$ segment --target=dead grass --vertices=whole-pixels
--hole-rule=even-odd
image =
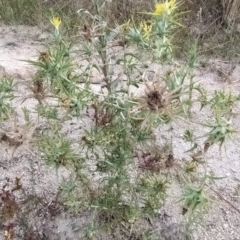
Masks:
[[[25,148],[27,150],[31,152],[30,149],[30,144],[32,140],[33,133],[36,127],[29,123],[27,123],[23,125],[19,125],[18,122],[17,115],[15,114],[12,120],[11,118],[11,123],[10,127],[4,127],[0,128],[1,137],[1,141],[3,141],[7,143],[12,148],[10,156],[10,159],[12,159],[17,148],[21,146]]]
[[[226,5],[220,4],[218,0],[209,1],[207,0],[203,0],[199,1],[195,0],[185,0],[181,7],[181,11],[184,12],[181,23],[184,26],[176,29],[174,41],[176,46],[181,46],[181,48],[177,47],[175,52],[177,57],[183,57],[182,53],[187,53],[190,45],[192,45],[197,40],[198,46],[199,55],[210,55],[216,57],[216,56],[231,59],[233,59],[237,57],[236,53],[240,50],[240,45],[238,39],[240,34],[239,29],[240,18],[237,14],[237,11],[240,12],[239,5],[235,14],[236,14],[233,21],[227,21],[226,15],[230,5],[224,4]]]

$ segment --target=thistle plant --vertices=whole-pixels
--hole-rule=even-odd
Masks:
[[[101,12],[105,3],[103,0],[102,5],[99,6],[99,3],[96,3],[97,15],[93,15],[89,12],[83,9],[78,10],[78,14],[83,14],[90,19],[91,24],[86,24],[83,32],[82,33],[84,36],[91,44],[85,44],[82,50],[86,57],[90,64],[92,64],[92,60],[91,55],[95,52],[97,52],[100,63],[94,65],[103,75],[103,79],[105,83],[105,86],[109,93],[111,93],[113,89],[113,82],[118,80],[113,78],[114,72],[113,68],[116,64],[116,61],[112,60],[109,54],[108,48],[110,48],[109,42],[110,44],[119,33],[119,29],[109,29],[107,24],[101,16]],[[89,58],[87,56],[91,57]]]
[[[38,71],[35,77],[35,81],[39,82],[43,82],[43,84],[49,84],[52,92],[59,93],[61,97],[71,94],[74,90],[74,85],[78,77],[73,73],[73,64],[72,60],[70,56],[71,52],[72,44],[67,42],[64,37],[60,30],[61,18],[56,17],[50,20],[50,21],[54,27],[53,40],[45,52],[40,52],[39,56],[38,61],[26,61],[29,63],[37,67]]]
[[[151,176],[147,175],[141,178],[139,186],[137,190],[141,193],[142,197],[141,201],[143,201],[144,205],[144,210],[148,213],[154,212],[154,210],[159,209],[164,205],[166,197],[167,197],[167,191],[169,183],[167,178],[157,174]]]
[[[172,48],[170,40],[172,35],[173,35],[173,31],[177,26],[175,19],[174,19],[176,15],[175,12],[178,7],[178,6],[175,0],[170,0],[170,2],[166,1],[167,2],[160,4],[158,2],[155,6],[155,10],[153,14],[154,18],[154,32],[153,36],[155,36],[155,40],[153,42],[154,46],[156,49],[156,57],[159,58],[168,58],[168,57],[172,52]]]
[[[155,3],[155,11],[152,13],[140,13],[152,16],[150,20],[141,22],[140,25],[133,24],[128,27],[126,35],[128,40],[146,49],[151,49],[154,54],[154,57],[158,59],[171,59],[173,48],[171,42],[172,35],[175,28],[180,26],[175,19],[177,15],[176,11],[179,5],[175,0],[170,0],[172,1],[167,1],[163,3]]]
[[[239,100],[239,96],[236,96],[230,92],[226,92],[225,90],[221,90],[219,91],[215,91],[212,97],[209,101],[211,107],[214,112],[215,116],[218,117],[222,116],[230,120],[232,117],[234,113],[234,104]]]
[[[53,17],[50,21],[55,28],[55,35],[58,36],[59,34],[59,27],[61,24],[61,19],[58,17]]]
[[[224,92],[216,92],[210,99],[203,87],[193,82],[193,71],[197,58],[197,44],[193,43],[193,49],[189,52],[185,64],[172,64],[171,70],[161,76],[156,72],[153,79],[147,79],[148,65],[157,61],[161,63],[172,58],[173,46],[171,42],[175,28],[180,26],[177,21],[177,12],[179,4],[174,0],[157,3],[153,12],[145,13],[146,19],[141,21],[132,19],[121,25],[114,26],[104,19],[104,10],[109,1],[95,1],[95,15],[84,9],[79,9],[78,13],[84,20],[81,32],[81,57],[88,63],[78,66],[79,75],[75,74],[76,67],[71,56],[72,46],[65,38],[61,28],[62,21],[59,17],[50,20],[54,28],[52,39],[46,51],[40,53],[38,61],[28,61],[39,70],[29,87],[32,92],[30,96],[38,100],[39,104],[35,108],[39,118],[47,121],[47,128],[39,132],[39,140],[36,145],[47,163],[54,165],[57,169],[61,166],[66,167],[71,171],[71,179],[66,180],[61,187],[61,196],[66,206],[78,213],[82,208],[93,211],[94,219],[86,235],[91,237],[99,225],[110,228],[112,232],[123,224],[130,228],[147,214],[151,216],[163,206],[168,196],[168,189],[175,177],[170,170],[175,167],[176,159],[172,142],[177,130],[172,122],[191,124],[191,108],[195,103],[200,104],[200,111],[210,105],[213,116],[217,119],[215,124],[204,124],[211,129],[206,135],[198,137],[194,128],[187,126],[183,141],[191,143],[186,162],[179,161],[178,167],[183,170],[180,175],[189,177],[189,186],[183,194],[181,199],[184,203],[183,211],[191,213],[206,203],[205,184],[200,183],[197,170],[198,162],[213,144],[223,144],[228,136],[233,133],[230,123],[233,111],[227,111],[238,98]],[[74,135],[75,141],[63,130],[66,120],[75,120],[76,129],[82,129]],[[158,144],[155,136],[156,128],[162,129],[167,126],[168,130],[162,134],[167,136],[164,144]],[[102,78],[101,86],[96,90],[92,90],[93,71],[97,71],[98,78]],[[53,104],[46,99],[52,95],[58,102]],[[204,138],[205,142],[201,150],[198,138]],[[143,164],[139,163],[139,155],[143,156]],[[135,94],[135,90],[142,90],[141,94]],[[226,116],[226,123],[219,120]],[[26,116],[29,120],[28,112],[24,109]],[[194,178],[195,186],[190,182]],[[146,56],[150,63],[145,62]],[[80,85],[79,74],[82,78]]]
[[[231,128],[231,121],[216,119],[216,124],[212,125],[205,125],[211,128],[210,132],[209,132],[204,136],[207,136],[207,140],[205,142],[205,149],[214,144],[219,144],[220,148],[229,136],[230,137],[233,133],[237,132]]]
[[[45,133],[41,136],[41,140],[38,143],[39,148],[42,153],[43,153],[43,157],[48,164],[50,164],[54,165],[58,168],[60,166],[65,166],[70,165],[76,160],[74,159],[79,159],[79,155],[75,154],[71,146],[71,141],[65,138],[64,137],[60,132],[59,134],[59,127],[55,126],[53,130],[53,126],[51,130],[52,131],[44,132]]]
[[[102,176],[100,181],[96,184],[98,189],[92,196],[92,204],[99,212],[100,216],[104,215],[106,219],[114,218],[131,221],[135,220],[145,213],[152,213],[163,205],[167,196],[166,192],[170,181],[157,172],[153,177],[147,174],[129,174],[135,163],[134,154],[140,147],[147,144],[153,140],[152,130],[160,124],[174,121],[177,115],[185,114],[183,97],[190,96],[194,88],[194,84],[186,85],[186,79],[191,71],[193,60],[181,68],[168,74],[165,79],[155,78],[155,81],[149,82],[145,80],[143,71],[139,71],[141,54],[136,55],[129,50],[128,46],[134,44],[138,47],[156,53],[155,58],[162,59],[170,59],[172,54],[172,47],[170,41],[174,29],[177,25],[175,21],[175,11],[178,6],[174,0],[161,4],[156,4],[154,13],[149,14],[152,18],[148,21],[143,21],[138,24],[130,21],[113,29],[104,20],[101,6],[96,8],[98,15],[94,15],[81,8],[78,13],[86,16],[92,23],[84,26],[82,34],[88,42],[83,46],[82,51],[89,63],[89,67],[94,66],[103,76],[104,86],[107,90],[106,94],[96,94],[94,103],[88,107],[93,110],[91,117],[94,123],[94,128],[85,131],[80,143],[84,146],[83,150],[86,154],[86,159],[90,158],[95,166],[94,175]],[[121,65],[127,80],[120,90],[117,83],[118,78],[114,79],[116,65]],[[119,43],[117,37],[127,41],[120,45],[124,53],[116,58],[112,58],[109,49]],[[139,88],[143,81],[146,87],[143,96],[132,97],[129,91],[130,85]],[[143,206],[142,211],[139,207],[139,198]],[[140,80],[132,80],[137,75]]]
[[[197,187],[192,185],[187,185],[189,186],[186,186],[185,192],[182,196],[180,200],[184,202],[184,207],[183,205],[182,213],[183,215],[188,214],[191,216],[191,215],[196,213],[196,210],[200,211],[202,217],[206,209],[207,203],[208,203],[210,199],[209,198],[206,194],[205,192],[206,190],[204,187],[204,186]]]

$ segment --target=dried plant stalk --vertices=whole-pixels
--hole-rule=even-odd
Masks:
[[[223,19],[226,23],[233,22],[235,19],[237,14],[240,7],[240,1],[238,0],[222,0],[223,12]]]
[[[31,152],[29,148],[31,143],[33,134],[35,129],[36,129],[36,126],[33,125],[28,123],[19,127],[18,122],[16,114],[15,113],[14,120],[11,126],[9,127],[0,128],[1,135],[2,135],[0,140],[3,141],[7,142],[9,145],[9,146],[13,147],[10,155],[10,159],[12,159],[16,150],[19,146],[22,146],[27,150]]]

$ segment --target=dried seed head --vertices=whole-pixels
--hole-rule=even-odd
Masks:
[[[149,108],[154,111],[160,109],[158,108],[162,108],[164,106],[163,104],[163,100],[161,95],[158,90],[154,90],[147,93],[146,98],[147,103]]]
[[[159,82],[155,82],[150,85],[151,84],[146,83],[146,87],[145,94],[141,97],[142,103],[152,111],[156,111],[164,107],[166,102],[165,99],[165,95],[167,94],[166,89],[166,87],[160,86]]]
[[[38,79],[30,82],[24,82],[24,83],[32,93],[24,97],[22,101],[23,102],[27,99],[32,97],[36,99],[40,103],[44,102],[46,98],[51,97],[53,97],[49,94],[48,90],[48,86],[44,86],[43,80],[42,79]]]
[[[40,52],[38,59],[38,61],[43,62],[47,62],[49,59],[49,54],[46,52]]]

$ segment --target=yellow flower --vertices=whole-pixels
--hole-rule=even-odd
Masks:
[[[121,25],[120,26],[120,31],[123,33],[127,31],[130,27],[130,20],[127,20],[129,21]]]
[[[159,3],[155,5],[155,10],[153,14],[153,15],[157,16],[167,11],[165,4],[166,3],[159,4]]]
[[[50,20],[50,21],[52,24],[56,29],[57,30],[58,30],[61,23],[61,19],[59,17],[55,17]]]
[[[163,3],[157,3],[155,6],[155,10],[153,14],[153,15],[157,16],[163,13],[167,13],[170,10],[174,8],[176,0],[169,0],[171,1],[167,1]]]
[[[149,37],[152,31],[152,24],[148,24],[146,21],[142,21],[140,25],[142,29],[143,33],[143,37],[147,39],[149,39]]]

